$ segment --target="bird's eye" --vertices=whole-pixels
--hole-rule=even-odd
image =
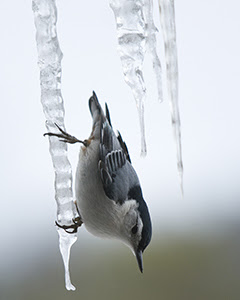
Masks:
[[[138,224],[137,223],[134,227],[133,226],[131,230],[132,234],[136,234],[138,230]]]

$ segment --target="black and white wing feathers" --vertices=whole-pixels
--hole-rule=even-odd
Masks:
[[[129,198],[129,190],[131,189],[132,185],[137,183],[138,179],[136,174],[130,162],[130,159],[127,147],[119,132],[117,138],[114,132],[111,125],[110,117],[108,109],[106,104],[106,118],[102,116],[100,132],[100,153],[99,168],[104,190],[107,197],[121,204]]]

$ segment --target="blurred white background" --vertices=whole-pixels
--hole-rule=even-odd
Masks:
[[[231,223],[238,222],[240,213],[240,157],[239,120],[240,103],[239,86],[240,79],[239,2],[235,0],[223,1],[176,1],[175,9],[179,63],[179,102],[182,127],[182,139],[184,174],[184,200],[181,196],[176,161],[176,149],[171,127],[170,110],[165,86],[164,90],[165,98],[164,103],[158,104],[155,79],[151,69],[150,59],[146,57],[145,76],[148,92],[145,117],[148,154],[146,158],[140,158],[140,135],[137,112],[131,91],[124,81],[120,62],[116,48],[117,44],[114,17],[107,1],[96,1],[58,0],[58,21],[57,26],[58,36],[63,54],[62,92],[65,103],[66,116],[65,121],[68,132],[82,139],[88,137],[91,129],[91,119],[88,107],[88,100],[95,89],[101,103],[108,102],[114,128],[120,131],[128,146],[133,164],[140,178],[145,199],[148,204],[153,220],[153,241],[168,232],[179,233],[193,231],[207,226],[207,230],[216,229]],[[16,274],[15,269],[27,265],[32,271],[41,252],[54,251],[58,254],[57,243],[57,235],[54,225],[56,210],[53,186],[54,177],[48,147],[48,140],[42,136],[45,131],[45,122],[40,101],[39,70],[37,64],[37,54],[31,1],[0,0],[0,57],[1,115],[0,119],[1,133],[0,177],[1,183],[1,245],[0,249],[1,275],[3,282],[12,280]],[[79,233],[78,244],[98,242],[99,247],[109,243],[92,237],[82,229]],[[78,145],[69,147],[74,174],[78,153]],[[155,25],[160,29],[157,6],[155,1]],[[163,46],[160,32],[158,42],[159,53]]]

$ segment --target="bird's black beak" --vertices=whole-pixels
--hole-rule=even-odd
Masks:
[[[142,274],[143,272],[143,266],[142,251],[141,250],[137,250],[135,253],[139,268],[141,272]]]

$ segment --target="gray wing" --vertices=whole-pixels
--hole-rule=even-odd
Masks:
[[[134,184],[138,183],[138,178],[130,162],[130,158],[128,152],[126,144],[124,143],[120,134],[119,134],[117,138],[111,126],[110,118],[108,110],[106,106],[106,115],[107,119],[103,117],[101,122],[100,145],[100,154],[99,167],[104,190],[107,197],[121,204],[129,198],[129,191]]]

